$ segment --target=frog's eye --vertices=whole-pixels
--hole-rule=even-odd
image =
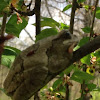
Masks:
[[[70,32],[66,32],[66,38],[71,39],[71,35]]]
[[[61,37],[65,38],[66,39],[71,39],[71,35],[70,32],[65,30],[62,35]]]

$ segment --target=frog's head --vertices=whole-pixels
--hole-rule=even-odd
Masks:
[[[79,39],[74,35],[69,32],[69,30],[62,30],[57,36],[56,41],[59,41],[56,43],[60,46],[59,47],[63,47],[61,48],[65,49],[67,48],[69,53],[72,53],[73,51],[74,46],[78,43]],[[59,48],[59,49],[60,49],[60,48]]]

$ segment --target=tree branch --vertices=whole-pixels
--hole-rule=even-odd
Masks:
[[[1,36],[0,37],[2,38],[2,37],[4,37],[4,33],[5,33],[6,21],[7,20],[7,14],[5,12],[3,17],[2,26],[1,26],[1,32],[0,33]],[[2,43],[0,44],[0,64],[1,64],[2,49],[3,50],[3,46],[2,45],[3,45]],[[1,42],[1,41],[0,41]]]
[[[100,48],[100,36],[97,37],[93,40],[89,42],[77,50],[73,53],[73,57],[70,63],[73,63],[79,60],[85,56],[96,50]]]
[[[35,6],[36,12],[35,10],[36,14],[35,12],[36,18],[36,35],[38,35],[39,34],[41,30],[40,19],[40,10],[41,4],[41,0],[35,0]]]
[[[63,12],[58,8],[50,4],[48,4],[48,6],[57,10],[65,15],[69,17],[72,17],[70,15],[65,13],[66,12]],[[85,20],[78,18],[74,18],[82,21],[83,21]]]
[[[90,40],[93,35],[93,30],[95,18],[96,12],[97,7],[98,3],[99,0],[96,0],[95,9],[94,11],[92,24],[90,34]]]
[[[33,42],[35,42],[35,40],[34,40],[26,29],[24,29],[25,31]]]
[[[77,7],[77,5],[76,7],[77,1],[75,0],[73,0],[72,7],[71,17],[70,22],[70,29],[69,30],[72,35],[73,33],[73,29],[74,23],[75,11]]]
[[[24,12],[19,10],[12,6],[11,9],[15,11],[21,15],[26,16],[31,16],[35,14],[35,8],[31,11]]]
[[[4,35],[5,29],[7,17],[7,15],[8,14],[4,13],[2,24],[1,29],[1,34],[0,34],[2,38]]]
[[[52,17],[52,13],[51,15],[48,5],[48,2],[49,1],[45,0],[45,4],[48,12],[51,18],[53,19]]]

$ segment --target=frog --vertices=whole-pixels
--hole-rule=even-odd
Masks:
[[[4,85],[5,93],[13,99],[11,100],[27,100],[37,92],[43,87],[57,75],[69,66],[69,63],[72,58],[73,54],[73,49],[76,44],[77,44],[78,40],[76,36],[71,34],[69,31],[65,29],[61,31],[56,35],[53,35],[46,38],[42,39],[38,41],[34,44],[24,50],[18,55],[14,61],[8,74],[4,82]]]

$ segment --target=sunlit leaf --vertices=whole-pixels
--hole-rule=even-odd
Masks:
[[[89,81],[94,79],[94,76],[91,75],[85,72],[81,71],[75,71],[72,75],[70,79],[73,80],[82,84],[84,80],[86,84],[88,81],[89,83]]]
[[[13,47],[7,46],[4,47],[3,55],[10,55],[17,56],[21,51],[18,49]]]
[[[99,91],[100,93],[100,87],[95,87],[97,88],[92,91]]]
[[[23,0],[19,0],[18,5],[18,6],[22,6],[23,2],[25,1]]]
[[[69,27],[69,26],[63,23],[61,23],[60,25],[61,29],[60,27],[61,30],[66,29],[70,28]]]
[[[41,33],[36,36],[36,41],[37,41],[50,36],[53,35],[55,35],[59,32],[54,28],[47,28],[43,30],[42,29]]]
[[[100,19],[100,7],[97,7],[96,14],[96,18]]]
[[[75,51],[81,47],[78,45],[72,50]]]
[[[8,4],[9,3],[5,2],[5,0],[0,0],[0,13]]]
[[[88,89],[91,91],[95,89],[96,88],[96,84],[90,83],[91,84],[87,84]]]
[[[64,71],[65,74],[67,75],[72,71],[75,66],[73,65],[70,66],[65,70]]]
[[[84,7],[88,12],[89,6],[89,5],[84,5]]]
[[[51,18],[43,17],[41,19],[41,27],[49,26],[50,27],[54,28],[59,27],[60,24],[58,22]],[[35,24],[37,23],[33,24],[33,25],[37,25]]]
[[[82,32],[89,33],[90,33],[91,28],[89,27],[85,27],[81,29],[84,31]]]
[[[89,37],[85,37],[81,39],[78,45],[81,46],[82,46],[88,42],[89,41]]]
[[[2,55],[1,64],[9,68],[10,68],[11,65],[15,58],[15,56],[8,56]]]
[[[63,92],[64,94],[66,91],[66,86],[64,85],[60,85],[59,89],[59,93]]]
[[[90,54],[86,56],[81,59],[81,62],[84,64],[90,65],[90,58],[91,58]]]
[[[20,52],[21,51],[13,47],[7,46],[5,46],[4,49],[2,57],[1,64],[7,66],[9,69],[11,65],[15,58],[15,56],[17,56]]]
[[[59,79],[54,82],[52,87],[54,88],[52,89],[56,89],[58,86],[59,85],[62,83],[62,79]]]
[[[19,35],[23,28],[24,29],[28,23],[24,17],[21,17],[23,21],[22,22],[22,23],[17,24],[17,15],[15,13],[14,16],[13,14],[6,25],[6,31],[8,34],[12,34],[18,37],[19,37]]]
[[[96,52],[92,54],[95,56],[97,57],[95,58],[100,58],[100,49],[99,51],[94,51]]]
[[[63,12],[71,8],[73,6],[71,4],[67,5],[65,8],[64,6]]]

